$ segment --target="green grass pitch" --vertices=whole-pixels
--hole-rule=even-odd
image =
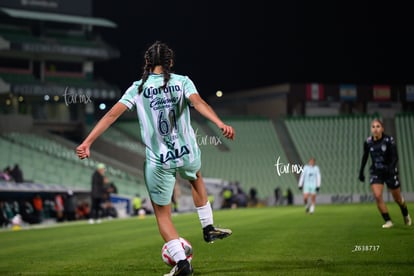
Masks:
[[[233,236],[209,245],[203,241],[200,224],[196,213],[182,214],[172,217],[180,234],[192,243],[194,252],[193,261],[194,275],[404,275],[414,275],[414,226],[409,227],[404,225],[399,208],[395,203],[389,203],[390,213],[395,225],[392,229],[381,229],[382,219],[374,204],[328,205],[318,205],[314,215],[305,214],[303,206],[292,206],[221,210],[215,211],[215,224],[233,229]],[[91,225],[84,221],[58,224],[50,227],[25,229],[18,231],[0,230],[0,275],[162,275],[171,269],[162,262],[161,255],[162,240],[160,236],[153,215],[142,219],[136,217],[123,219],[105,220],[100,224]],[[412,211],[413,202],[407,205]]]

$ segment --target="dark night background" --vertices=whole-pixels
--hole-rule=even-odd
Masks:
[[[190,76],[202,95],[209,95],[220,89],[225,93],[288,82],[293,83],[315,82],[326,83],[391,84],[413,83],[413,54],[410,38],[414,28],[408,8],[398,4],[375,2],[371,5],[367,2],[333,1],[322,3],[314,1],[146,1],[122,0],[117,2],[100,0],[93,3],[93,16],[106,18],[118,23],[118,29],[98,28],[104,40],[120,50],[121,58],[96,64],[96,74],[117,85],[123,91],[135,80],[141,77],[144,51],[154,40],[160,40],[170,45],[176,53],[174,72]]]

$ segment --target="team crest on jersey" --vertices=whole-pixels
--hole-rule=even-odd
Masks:
[[[381,149],[384,153],[387,149],[387,148],[386,144],[383,144],[381,145]]]

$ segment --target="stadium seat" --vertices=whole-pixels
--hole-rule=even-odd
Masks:
[[[369,186],[358,183],[357,177],[361,158],[363,141],[368,135],[367,130],[372,117],[370,116],[328,116],[322,117],[315,116],[315,117],[285,118],[285,124],[303,163],[306,163],[312,155],[321,169],[323,190],[324,193],[341,194],[359,193],[362,194],[369,193]]]
[[[64,185],[69,187],[90,188],[91,176],[95,167],[98,162],[90,157],[81,163],[72,150],[50,139],[43,137],[39,134],[27,133],[10,132],[2,134],[0,138],[0,148],[3,149],[0,160],[1,163],[6,165],[21,164],[25,179],[28,179],[36,182],[53,185],[55,184]],[[118,169],[107,165],[107,173],[110,180],[114,182],[117,187],[120,194],[133,196],[139,188],[140,185],[144,187],[142,180]]]

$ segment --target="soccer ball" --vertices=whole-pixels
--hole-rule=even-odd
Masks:
[[[167,265],[172,267],[176,265],[176,263],[168,251],[167,245],[165,242],[164,244],[161,251],[161,255],[162,259]],[[191,262],[193,255],[193,251],[191,243],[185,239],[181,237],[178,239],[180,240],[183,247],[184,248],[187,259],[187,260]]]

